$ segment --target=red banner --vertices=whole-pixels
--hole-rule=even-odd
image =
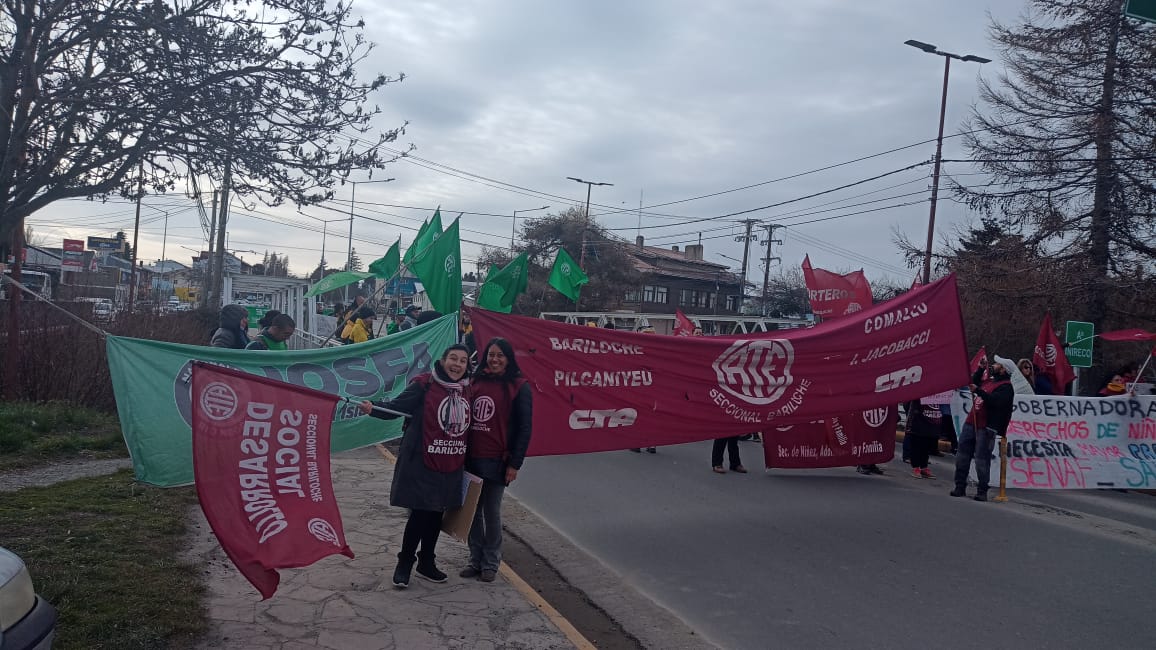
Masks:
[[[813,328],[771,332],[741,339],[718,337],[663,337],[617,330],[590,328],[475,309],[470,313],[479,345],[498,335],[508,339],[535,393],[531,455],[567,454],[683,443],[734,435],[896,404],[967,384],[969,373],[959,302],[954,275],[881,304]]]
[[[868,281],[861,270],[843,275],[820,269],[812,269],[808,255],[803,262],[802,268],[812,310],[815,316],[825,319],[842,317],[870,307],[874,302]]]
[[[1066,385],[1075,379],[1075,373],[1063,350],[1063,346],[1052,327],[1051,313],[1047,313],[1039,331],[1032,359],[1032,363],[1039,368],[1042,373],[1048,376],[1056,393],[1063,394]],[[1007,371],[1013,372],[1014,368]]]
[[[889,462],[893,457],[897,430],[898,410],[895,405],[801,424],[769,428],[762,432],[765,464],[769,468],[814,468],[841,467]]]
[[[338,398],[332,395],[227,368],[194,362],[191,394],[196,397],[192,415],[194,472],[198,496],[207,520],[229,558],[266,600],[274,594],[280,579],[276,568],[304,567],[334,553],[354,557],[345,540],[341,518],[333,492],[330,471],[330,428]]]
[[[676,309],[676,319],[672,334],[680,336],[691,336],[695,328],[693,323],[680,309]]]

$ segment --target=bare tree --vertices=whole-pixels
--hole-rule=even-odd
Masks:
[[[403,127],[371,136],[371,120],[380,110],[368,104],[371,94],[405,75],[359,80],[357,72],[372,47],[362,36],[363,23],[353,19],[349,3],[332,4],[321,0],[185,0],[169,3],[153,0],[25,0],[0,3],[0,168],[0,241],[24,218],[54,201],[74,197],[97,197],[171,191],[192,174],[221,180],[228,165],[234,195],[257,197],[270,206],[286,201],[304,205],[332,197],[334,184],[352,170],[380,168],[392,158],[381,154],[381,145],[395,140]]]

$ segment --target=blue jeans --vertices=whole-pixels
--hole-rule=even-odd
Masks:
[[[965,423],[959,436],[959,442],[954,476],[955,486],[958,491],[965,490],[971,461],[975,459],[978,482],[977,494],[986,495],[989,487],[990,472],[996,437],[996,431],[988,427],[978,430],[970,423]]]
[[[499,481],[484,480],[477,507],[468,538],[470,557],[469,564],[477,569],[497,571],[501,562],[502,527],[501,520],[501,508],[505,485]]]

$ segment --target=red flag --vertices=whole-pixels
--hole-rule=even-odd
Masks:
[[[1075,373],[1066,356],[1062,351],[1063,347],[1052,327],[1052,321],[1050,313],[1046,313],[1038,335],[1033,355],[1032,361],[1051,381],[1055,391],[1062,393],[1065,386],[1075,378]]]
[[[1111,341],[1143,341],[1156,340],[1156,333],[1147,332],[1141,329],[1126,329],[1107,332],[1100,335],[1100,338]]]
[[[276,568],[304,567],[334,553],[354,557],[345,540],[340,513],[334,497],[330,473],[330,429],[338,397],[329,394],[222,367],[194,361],[191,394],[195,397],[192,412],[194,472],[199,502],[212,529],[230,559],[266,600],[274,594],[280,580]]]
[[[987,358],[986,346],[982,346],[970,362],[970,371],[972,375],[979,369],[983,360]]]
[[[802,268],[812,310],[816,316],[827,320],[854,313],[871,306],[873,302],[869,283],[861,270],[843,275],[820,269],[813,269],[807,255],[802,263]]]
[[[692,322],[680,309],[676,309],[676,319],[673,331],[673,334],[679,336],[691,336],[695,328]]]

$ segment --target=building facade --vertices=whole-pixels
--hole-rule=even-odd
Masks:
[[[643,237],[639,236],[634,246],[627,246],[625,250],[633,259],[635,269],[641,273],[642,279],[638,287],[627,291],[624,297],[625,307],[634,309],[642,313],[674,313],[677,309],[688,315],[739,315],[741,310],[742,295],[740,278],[725,265],[703,260],[703,248],[701,244],[690,245],[681,250],[679,246],[673,246],[669,249],[645,245]]]

